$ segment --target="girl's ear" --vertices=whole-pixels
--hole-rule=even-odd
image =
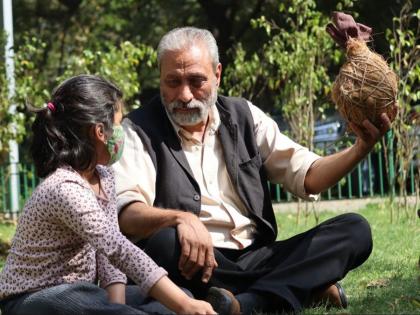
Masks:
[[[106,141],[106,137],[104,129],[104,125],[101,123],[93,126],[91,131],[94,140],[98,140],[102,142],[104,142]]]

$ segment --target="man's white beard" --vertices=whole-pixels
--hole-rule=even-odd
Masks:
[[[189,103],[184,103],[180,101],[175,101],[168,103],[166,103],[162,94],[161,95],[161,99],[173,121],[181,126],[194,126],[202,122],[206,122],[210,108],[215,105],[217,98],[217,89],[215,86],[211,91],[210,95],[205,99],[201,101],[196,99],[191,100]],[[187,112],[174,111],[179,108],[195,109]]]

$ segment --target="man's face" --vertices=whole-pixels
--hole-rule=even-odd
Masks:
[[[196,45],[180,51],[170,51],[165,53],[161,61],[160,82],[160,89],[162,101],[174,121],[181,126],[195,126],[205,124],[207,120],[209,108],[216,103],[217,93],[217,88],[220,82],[221,67],[220,63],[215,71],[208,53],[204,45]]]

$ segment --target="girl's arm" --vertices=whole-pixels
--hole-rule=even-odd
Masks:
[[[150,295],[170,309],[180,314],[215,314],[210,304],[206,302],[192,299],[178,287],[166,276],[167,272],[156,264],[145,252],[132,243],[120,233],[116,217],[114,222],[106,215],[91,191],[87,190],[85,186],[70,181],[61,183],[55,191],[60,202],[52,204],[52,208],[56,210],[57,217],[67,226],[99,252],[105,256],[114,267],[124,273],[136,282],[139,287],[139,293],[144,296]],[[105,288],[108,284],[121,283],[121,281],[116,281],[112,274],[102,283]]]
[[[112,283],[105,288],[107,292],[109,301],[110,302],[112,303],[125,304],[125,291],[126,285],[123,283]]]

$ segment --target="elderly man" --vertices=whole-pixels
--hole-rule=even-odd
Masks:
[[[206,30],[188,27],[171,30],[161,39],[158,49],[158,58],[160,73],[160,94],[147,105],[131,112],[124,121],[126,140],[123,157],[116,166],[119,220],[122,231],[133,238],[156,262],[165,268],[176,283],[190,289],[198,298],[206,298],[220,314],[249,314],[253,311],[297,310],[321,300],[338,307],[346,307],[347,301],[343,291],[337,281],[366,260],[371,253],[372,241],[369,223],[357,213],[340,215],[288,240],[276,241],[277,228],[266,180],[284,185],[290,192],[306,200],[314,200],[317,194],[332,186],[364,158],[378,140],[390,127],[390,120],[384,114],[380,130],[366,120],[362,127],[352,126],[358,137],[354,145],[341,152],[325,157],[318,156],[283,135],[274,121],[245,99],[217,95],[222,70],[214,37]]]

